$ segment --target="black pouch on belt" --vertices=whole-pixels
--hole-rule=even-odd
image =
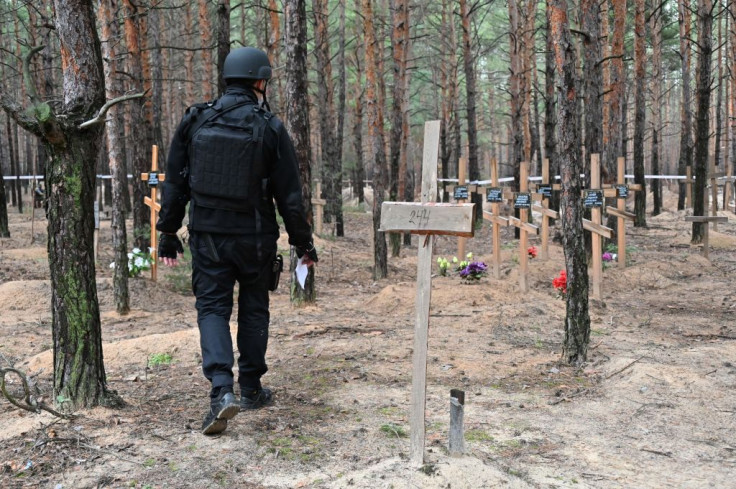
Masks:
[[[272,262],[271,267],[271,274],[269,284],[269,291],[275,291],[278,287],[280,279],[280,276],[283,270],[283,258],[281,254],[277,254]]]

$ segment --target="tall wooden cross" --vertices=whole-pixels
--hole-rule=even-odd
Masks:
[[[625,181],[625,158],[620,156],[617,160],[617,180],[615,185],[606,188],[603,194],[607,197],[614,197],[618,200],[616,208],[607,207],[605,212],[617,217],[617,261],[619,268],[626,268],[626,243],[625,220],[635,220],[635,214],[626,211],[626,200],[630,192],[643,190],[641,184],[627,185]]]
[[[425,429],[426,380],[432,260],[434,235],[452,235],[472,237],[475,218],[473,204],[444,204],[436,203],[437,191],[437,168],[440,121],[430,121],[425,124],[421,203],[383,202],[381,213],[381,230],[385,232],[408,232],[425,236],[425,240],[420,240],[417,264],[417,282],[410,422],[411,450],[410,456],[413,464],[420,465],[424,463]]]
[[[504,190],[500,185],[498,175],[498,164],[496,159],[492,158],[490,162],[491,182],[491,187],[487,189],[487,194],[486,199],[491,205],[491,211],[483,211],[483,218],[492,222],[492,236],[493,252],[494,278],[500,278],[501,253],[500,232],[501,226],[508,226],[509,220],[500,215],[500,205],[505,199],[511,197],[508,195],[504,195]]]
[[[707,205],[704,205],[704,216],[686,216],[685,219],[688,222],[692,222],[705,223],[705,228],[703,234],[703,248],[702,253],[705,258],[709,260],[709,223],[714,223],[714,227],[719,222],[727,222],[728,218],[724,216],[707,216],[708,212]],[[704,192],[704,199],[707,203],[708,198],[707,192]]]
[[[467,171],[467,157],[459,157],[458,176],[458,185],[453,188],[454,199],[458,203],[467,203],[469,196],[469,190],[466,177]],[[461,261],[465,260],[465,249],[466,251],[467,238],[463,237],[458,237],[458,257]]]
[[[591,209],[591,220],[583,219],[583,228],[592,233],[592,295],[594,299],[601,300],[602,298],[601,286],[602,274],[602,244],[601,237],[612,238],[613,234],[612,229],[602,225],[602,208],[604,205],[604,191],[601,187],[600,174],[600,154],[590,154],[590,175],[591,189],[584,190],[584,206]]]
[[[553,190],[553,186],[550,181],[549,168],[549,158],[544,158],[542,168],[542,180],[540,184],[536,186],[537,192],[541,199],[541,205],[536,204],[532,205],[532,211],[539,212],[542,216],[541,239],[541,246],[540,259],[545,260],[549,258],[549,219],[559,219],[559,212],[549,209],[549,199]]]
[[[519,284],[521,292],[528,292],[529,288],[527,279],[528,271],[528,233],[538,234],[539,228],[535,225],[528,223],[529,212],[532,205],[532,196],[529,190],[528,176],[529,170],[529,162],[521,162],[520,169],[519,193],[516,194],[514,201],[514,208],[519,209],[519,218],[511,216],[508,218],[510,224],[520,229],[519,252],[520,269],[519,276]]]
[[[158,259],[157,246],[158,248],[156,229],[157,215],[161,208],[158,198],[157,188],[159,183],[165,181],[165,173],[158,173],[158,149],[157,145],[153,145],[152,150],[152,166],[151,172],[141,173],[141,179],[147,182],[151,190],[151,196],[144,198],[144,204],[150,208],[150,245],[152,249],[151,254],[152,258],[151,277],[153,281],[157,281],[157,265]]]

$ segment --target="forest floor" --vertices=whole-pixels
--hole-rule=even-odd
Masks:
[[[731,220],[710,234],[710,262],[689,242],[691,226],[676,209],[676,197],[665,191],[665,213],[647,218],[648,228],[626,227],[631,262],[624,270],[613,266],[604,271],[603,300],[590,302],[591,338],[588,362],[580,369],[560,363],[565,306],[550,283],[564,266],[560,244],[551,244],[550,259],[530,261],[529,294],[518,293],[518,244],[511,229],[503,229],[503,277],[466,285],[456,276],[435,276],[432,287],[426,408],[426,464],[420,471],[410,463],[409,419],[417,241],[389,261],[389,278],[372,280],[371,216],[363,212],[346,212],[345,238],[318,238],[317,304],[293,309],[288,299],[288,276],[272,297],[271,339],[268,354],[270,371],[262,380],[275,391],[275,404],[263,410],[238,414],[221,436],[207,437],[198,431],[208,403],[208,384],[201,374],[198,331],[186,267],[160,270],[157,284],[145,276],[130,280],[132,313],[120,317],[113,309],[109,220],[101,223],[98,283],[107,380],[128,405],[119,409],[99,408],[83,411],[72,421],[21,411],[0,397],[0,488],[196,488],[219,487],[244,488],[728,488],[736,485],[736,215],[721,212]],[[0,240],[0,367],[13,366],[28,373],[48,401],[52,380],[50,291],[44,221],[37,221],[31,244],[31,218],[11,211],[11,238]],[[450,457],[447,452],[450,390],[464,389],[466,456]],[[491,242],[487,223],[465,247],[490,264]],[[434,256],[452,257],[457,251],[457,238],[438,238]],[[9,387],[17,392],[18,379],[8,375]]]

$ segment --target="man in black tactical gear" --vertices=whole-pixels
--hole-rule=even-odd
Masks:
[[[298,256],[308,267],[318,260],[303,205],[299,170],[292,141],[281,121],[270,113],[266,99],[266,87],[272,71],[267,55],[258,49],[246,47],[233,50],[225,60],[223,74],[227,87],[224,95],[212,103],[195,105],[187,110],[173,138],[168,158],[162,205],[157,226],[161,233],[158,255],[167,266],[175,265],[183,247],[177,235],[189,202],[189,243],[192,256],[192,286],[196,300],[204,376],[211,382],[210,409],[201,428],[204,434],[216,434],[226,429],[228,421],[241,410],[261,408],[272,400],[272,391],[261,385],[261,376],[267,372],[266,357],[269,320],[269,292],[277,283],[280,264],[276,245],[279,235],[274,200]],[[233,392],[234,379],[232,371],[234,360],[229,322],[232,311],[234,283],[239,282],[237,344],[239,353],[238,372],[241,399],[238,403]]]

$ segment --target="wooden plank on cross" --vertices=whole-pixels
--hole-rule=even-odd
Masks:
[[[602,245],[601,236],[606,237],[610,239],[613,235],[613,229],[601,225],[602,213],[602,209],[604,205],[603,190],[601,187],[600,174],[600,154],[590,154],[590,177],[591,189],[586,189],[583,202],[585,207],[591,209],[591,217],[590,221],[583,219],[583,225],[584,229],[592,233],[592,295],[594,299],[601,300],[602,298],[601,288],[602,274]]]
[[[495,278],[500,278],[501,253],[500,232],[500,226],[508,226],[508,219],[500,215],[500,204],[506,197],[503,188],[499,186],[498,175],[498,161],[493,157],[490,162],[491,182],[491,187],[487,189],[487,201],[491,203],[491,211],[483,211],[483,218],[492,222],[492,237],[493,253],[494,275]]]
[[[694,182],[691,165],[686,165],[686,178],[684,181],[686,188],[686,208],[692,208],[692,185]]]
[[[381,229],[389,231],[402,231],[425,235],[418,248],[416,307],[414,337],[410,429],[411,446],[410,461],[418,467],[424,463],[425,431],[426,380],[432,259],[434,236],[440,234],[462,234],[472,236],[474,221],[470,204],[441,205],[436,203],[437,191],[437,165],[439,150],[440,121],[430,121],[425,124],[421,203],[409,207],[404,203],[383,202],[382,207]],[[463,223],[461,228],[452,220]],[[399,223],[399,216],[403,216],[404,222]],[[436,218],[436,214],[442,214],[441,218]],[[448,229],[441,229],[445,224]]]
[[[157,248],[158,246],[156,228],[157,216],[161,208],[158,198],[157,188],[159,183],[165,181],[165,174],[158,172],[158,149],[157,145],[152,145],[152,166],[151,172],[141,173],[141,180],[147,181],[148,185],[151,190],[151,196],[144,198],[144,204],[150,208],[150,245],[152,249],[151,254],[152,258],[151,277],[153,281],[157,281],[157,269],[158,257]]]
[[[520,191],[515,195],[514,202],[514,208],[519,210],[519,218],[509,216],[509,224],[514,226],[520,229],[519,250],[519,260],[520,264],[519,279],[520,292],[528,292],[529,288],[527,279],[529,255],[528,254],[528,233],[538,234],[539,228],[535,225],[529,223],[528,219],[532,204],[532,195],[529,191],[528,172],[529,174],[529,163],[524,161],[520,165],[520,176],[519,187]]]
[[[711,199],[711,216],[717,216],[718,202],[718,186],[717,179],[725,176],[725,172],[717,172],[716,169],[715,155],[712,155],[709,167],[709,173],[708,178],[710,182],[712,196]],[[718,232],[718,219],[713,221],[709,221],[713,223],[713,230]],[[724,202],[724,208],[726,207]]]
[[[559,219],[559,212],[549,209],[549,200],[553,189],[550,182],[549,169],[549,158],[544,158],[542,168],[542,180],[540,184],[535,186],[537,192],[541,197],[541,205],[532,204],[532,211],[539,212],[542,216],[541,241],[541,246],[540,259],[545,260],[549,259],[549,254],[548,250],[549,244],[549,219]]]

